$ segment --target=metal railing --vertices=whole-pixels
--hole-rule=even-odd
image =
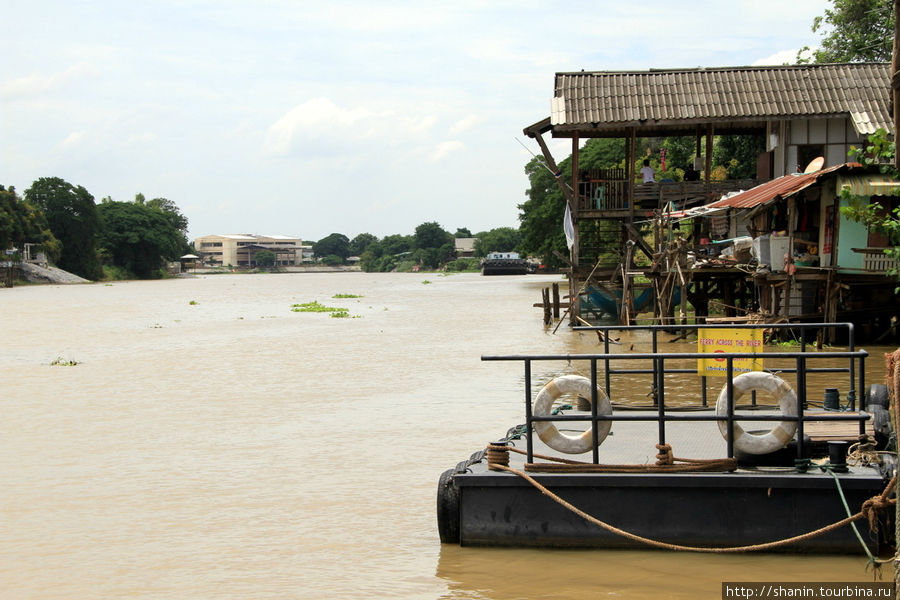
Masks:
[[[671,414],[666,407],[664,373],[697,373],[696,369],[666,369],[666,362],[693,359],[710,359],[710,353],[658,353],[656,331],[683,328],[761,328],[757,325],[718,326],[714,325],[576,327],[583,330],[630,330],[637,329],[653,331],[653,353],[608,353],[608,336],[605,336],[605,352],[601,354],[529,355],[482,355],[482,361],[519,361],[524,364],[527,461],[533,463],[533,423],[543,421],[588,421],[591,425],[593,439],[598,439],[598,426],[601,421],[656,421],[658,425],[658,444],[666,444],[666,424],[697,421],[724,421],[728,423],[726,439],[728,458],[734,457],[734,423],[745,421],[784,421],[797,422],[797,458],[804,458],[804,423],[808,421],[858,421],[860,434],[865,433],[865,423],[871,416],[865,412],[865,360],[868,354],[865,350],[853,350],[852,323],[831,324],[785,325],[792,328],[833,327],[847,327],[850,335],[850,350],[835,352],[807,352],[803,343],[799,352],[768,352],[763,354],[749,352],[716,354],[716,358],[724,358],[727,396],[727,414]],[[734,359],[761,358],[794,361],[795,368],[779,368],[778,372],[796,372],[797,415],[736,415],[734,401]],[[532,363],[540,361],[588,362],[592,392],[590,415],[532,415]],[[610,397],[610,374],[652,373],[657,393],[655,405],[656,414],[598,414],[598,363],[605,364],[606,392]],[[831,413],[826,417],[804,414],[807,403],[807,374],[814,373],[847,372],[850,377],[849,410],[855,411],[857,393],[860,400],[860,413],[846,415]],[[611,361],[651,361],[652,367],[648,369],[612,369]],[[847,359],[848,368],[808,367],[807,362],[829,359]],[[592,462],[599,465],[599,449],[597,444],[592,444]],[[702,400],[706,407],[706,384],[704,375]],[[761,327],[768,328],[779,326],[767,325]]]

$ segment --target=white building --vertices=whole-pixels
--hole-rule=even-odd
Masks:
[[[251,234],[226,234],[224,235],[210,235],[199,237],[194,240],[194,247],[196,252],[200,257],[201,264],[205,266],[256,266],[255,254],[264,250],[272,251],[276,257],[275,264],[279,266],[300,265],[303,258],[301,238],[282,236],[266,236]]]

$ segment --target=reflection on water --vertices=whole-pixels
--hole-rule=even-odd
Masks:
[[[597,352],[596,334],[544,329],[539,310],[531,307],[552,277],[333,274],[211,276],[162,281],[75,286],[34,286],[0,290],[0,367],[4,383],[0,409],[0,598],[437,598],[708,597],[719,592],[720,580],[867,580],[863,557],[703,556],[653,552],[558,551],[440,546],[435,519],[435,490],[439,474],[522,420],[524,389],[521,364],[481,362],[483,354]],[[667,403],[696,395],[696,377],[673,375],[665,380]],[[290,312],[291,304],[314,301],[348,308],[353,319],[334,319],[325,314]],[[622,399],[646,403],[650,380],[623,376]],[[583,368],[562,361],[535,365],[535,383]],[[648,340],[622,333],[620,348],[648,351]],[[880,379],[881,360],[870,360],[870,382]],[[671,350],[694,351],[691,344],[671,343]],[[56,359],[78,362],[76,366],[52,366]],[[336,299],[335,294],[356,294],[362,298]]]

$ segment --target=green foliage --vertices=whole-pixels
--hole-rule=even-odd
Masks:
[[[320,313],[318,312],[331,313],[331,317],[344,318],[349,317],[349,309],[340,307],[331,307],[320,304],[318,301],[312,301],[307,303],[297,304],[293,304],[291,308],[291,312],[311,312]]]
[[[555,255],[554,250],[567,257],[568,251],[562,225],[565,206],[564,197],[555,180],[554,175],[550,173],[540,158],[534,158],[524,167],[531,186],[525,193],[529,199],[518,206],[521,236],[520,251],[536,256],[542,257],[542,262],[553,269],[562,266],[562,261]],[[559,165],[562,172],[561,177],[568,181],[571,177],[571,161],[567,158]]]
[[[171,220],[165,216],[163,212],[144,203],[104,200],[97,209],[101,227],[98,236],[98,244],[103,251],[103,256],[112,264],[130,271],[140,278],[158,278],[167,261],[177,260],[183,250],[181,232],[173,227]]]
[[[416,227],[415,231],[413,247],[416,249],[433,249],[440,248],[447,244],[453,244],[453,236],[442,228],[437,222],[426,222]]]
[[[480,259],[476,258],[458,258],[446,264],[445,269],[448,272],[462,272],[466,271],[475,272],[480,270]]]
[[[475,255],[482,258],[491,252],[507,252],[518,251],[522,236],[519,230],[507,226],[476,234],[476,238],[474,246]]]
[[[181,255],[188,253],[192,250],[187,238],[188,226],[189,226],[188,219],[181,212],[178,206],[172,201],[165,198],[155,198],[145,203],[150,208],[160,211],[169,223],[173,230],[179,232],[179,239],[181,248],[177,254]]]
[[[341,258],[341,262],[350,256],[350,244],[349,239],[345,235],[337,233],[333,233],[313,244],[313,251],[316,257],[325,257],[331,255],[337,256]]]
[[[124,268],[106,264],[102,265],[102,281],[122,281],[134,278],[134,275]]]
[[[713,150],[713,165],[726,167],[728,179],[735,179],[756,178],[757,164],[759,154],[765,151],[765,140],[763,136],[743,135],[725,135],[716,138]]]
[[[62,357],[58,357],[49,364],[52,366],[75,366],[79,364],[76,360],[64,359]]]
[[[869,228],[886,236],[891,247],[885,248],[885,254],[894,259],[900,260],[900,206],[892,209],[884,207],[878,202],[866,202],[866,197],[852,196],[849,187],[845,186],[840,194],[850,205],[841,207],[841,214],[852,220],[866,224]],[[894,160],[896,149],[895,143],[889,140],[887,132],[880,128],[876,133],[869,136],[868,143],[864,149],[852,147],[851,154],[858,161],[870,166],[879,165],[881,173],[889,175],[896,180],[900,180],[900,175],[895,166]],[[891,268],[888,272],[900,279],[900,271]],[[893,195],[900,195],[897,190],[893,190]]]
[[[468,228],[462,227],[464,228],[457,228],[457,230],[454,234],[454,238],[472,238],[473,236],[471,232]]]
[[[454,240],[453,236],[442,228],[437,222],[427,222],[416,227],[412,245],[413,249],[412,258],[423,267],[430,269],[436,269],[448,261],[455,251]]]
[[[352,239],[349,244],[349,256],[361,256],[367,249],[370,245],[378,241],[377,237],[369,233],[361,233]]]
[[[330,254],[322,258],[321,261],[324,264],[328,266],[336,266],[344,264],[344,259],[340,256],[334,254]]]
[[[50,260],[58,260],[61,246],[50,230],[45,217],[41,210],[30,203],[21,199],[11,185],[8,190],[0,184],[0,249],[5,249],[13,246],[21,250],[25,242],[40,244],[40,249],[45,252]]]
[[[579,152],[580,169],[593,168],[603,169],[619,167],[624,168],[626,141],[624,138],[593,138],[588,140]]]
[[[100,229],[100,222],[93,196],[82,186],[75,186],[59,178],[38,178],[25,193],[25,200],[43,212],[51,233],[60,243],[62,251],[57,263],[59,267],[85,278],[95,280],[101,276],[102,272],[95,242],[96,237]]]
[[[276,261],[276,257],[275,253],[270,250],[260,250],[255,253],[253,257],[254,262],[258,266],[270,267],[274,266]]]
[[[833,8],[825,10],[825,15],[815,17],[811,28],[813,32],[823,32],[821,47],[813,51],[811,58],[805,58],[810,49],[806,47],[798,53],[798,63],[877,62],[887,62],[891,60],[894,29],[892,4],[892,0],[830,0]]]
[[[334,294],[331,298],[338,299],[351,299],[362,298],[365,296],[353,294]]]

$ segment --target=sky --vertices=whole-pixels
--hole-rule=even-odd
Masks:
[[[197,0],[0,0],[4,22],[0,53],[0,184],[22,193],[39,177],[58,177],[87,189],[95,198],[129,202],[137,194],[174,201],[189,220],[189,239],[208,234],[244,233],[297,236],[311,243],[331,234],[411,235],[419,224],[435,221],[452,233],[463,227],[474,233],[500,227],[518,227],[518,205],[526,200],[525,164],[540,150],[521,130],[548,116],[556,71],[715,67],[793,63],[799,48],[816,45],[822,35],[811,31],[812,20],[832,5],[828,0],[752,0],[672,2],[493,0],[415,1]],[[571,152],[569,140],[550,141],[558,161]]]

